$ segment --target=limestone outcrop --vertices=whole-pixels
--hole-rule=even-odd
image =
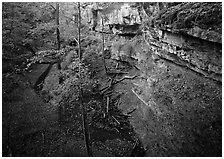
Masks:
[[[155,18],[155,25],[160,28],[164,30],[167,30],[176,33],[183,33],[209,41],[221,43],[222,41],[222,7],[221,3],[195,3],[189,2],[187,3],[181,3],[170,7],[166,7],[160,11],[159,15]]]
[[[145,31],[144,37],[153,52],[158,55],[162,58],[169,60],[179,65],[184,66],[201,74],[209,78],[213,79],[217,81],[221,81],[222,75],[222,64],[221,25],[221,3],[180,3],[170,7],[164,6],[167,8],[160,10],[159,5],[155,5],[148,7],[150,9],[144,11],[149,15],[156,16],[155,11],[159,15],[153,19],[151,18],[150,24],[155,27],[148,27]]]
[[[87,17],[88,21],[93,29],[93,30],[98,27],[101,31],[103,24],[105,28],[106,29],[110,29],[113,33],[122,34],[136,34],[141,24],[141,20],[140,17],[139,12],[136,6],[132,4],[136,3],[121,3],[117,4],[113,4],[103,8],[94,4],[90,6],[86,12]],[[103,18],[103,23],[102,21]]]

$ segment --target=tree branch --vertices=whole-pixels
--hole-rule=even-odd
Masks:
[[[108,96],[107,99],[107,101],[106,112],[107,115],[109,108],[109,102],[110,98]]]
[[[52,5],[50,3],[50,7],[52,7],[52,10],[53,8],[55,12],[56,8]]]
[[[91,144],[90,137],[89,126],[87,120],[87,109],[83,101],[83,95],[81,83],[80,82],[79,89],[80,95],[79,93],[80,99],[80,104],[82,108],[82,117],[83,127],[83,131],[85,143],[86,148],[88,156],[92,157],[93,156]],[[81,46],[81,15],[80,2],[78,2],[78,20],[79,18],[78,23],[78,48],[79,58],[80,64],[82,59]],[[81,66],[79,63],[79,76],[81,73]]]
[[[124,76],[124,77],[120,79],[115,81],[113,84],[116,84],[126,79],[133,79],[139,76],[135,75],[133,76]]]

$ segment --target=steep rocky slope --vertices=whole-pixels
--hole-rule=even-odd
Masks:
[[[132,109],[136,109],[130,121],[135,131],[140,137],[146,151],[147,156],[221,156],[221,122],[222,99],[221,94],[222,72],[222,52],[220,20],[221,12],[220,3],[188,3],[174,4],[170,7],[165,5],[163,9],[157,3],[153,3],[147,7],[151,14],[145,9],[142,14],[144,18],[142,27],[143,35],[131,39],[128,37],[118,38],[108,44],[111,51],[112,58],[121,61],[126,62],[133,66],[128,75],[140,75],[135,79],[119,84],[115,88],[116,91],[124,92],[123,101],[119,106],[125,113]],[[193,22],[201,26],[199,35],[198,30]],[[184,19],[184,13],[193,12]],[[210,16],[211,19],[203,21],[205,16]],[[155,16],[155,18],[147,17],[146,13]],[[211,25],[214,19],[219,20],[213,25]],[[190,21],[190,25],[184,25]],[[183,24],[182,26],[177,24]]]
[[[118,107],[123,110],[124,114],[134,109],[136,109],[132,114],[130,122],[136,132],[140,137],[146,152],[146,156],[217,156],[221,155],[221,118],[222,106],[221,87],[220,83],[212,80],[189,69],[181,65],[177,65],[175,61],[165,59],[158,57],[148,44],[143,40],[139,40],[141,37],[137,37],[131,41],[127,40],[128,45],[134,46],[134,51],[138,60],[136,65],[138,69],[132,68],[127,76],[139,75],[136,79],[124,81],[115,87],[115,91],[125,93],[121,98],[121,103]]]

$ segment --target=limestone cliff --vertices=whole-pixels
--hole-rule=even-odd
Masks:
[[[219,81],[221,81],[222,69],[222,51],[221,41],[222,37],[221,30],[221,3],[176,3],[170,7],[166,4],[164,8],[160,10],[159,5],[150,5],[143,10],[149,15],[154,16],[149,23],[152,27],[147,27],[144,32],[145,32],[145,39],[152,50],[156,54],[163,58],[170,60],[176,63],[187,67],[209,78]]]
[[[146,151],[146,156],[215,156],[221,153],[221,125],[219,125],[221,120],[221,89],[220,84],[222,81],[222,61],[221,24],[219,20],[213,25],[212,18],[214,21],[221,16],[221,3],[144,3],[139,5],[139,14],[142,20],[141,23],[142,35],[137,35],[133,38],[127,37],[118,37],[108,42],[107,46],[111,51],[111,58],[137,66],[138,69],[132,67],[130,75],[139,74],[138,78],[133,79],[129,84],[129,82],[118,85],[115,89],[125,93],[119,108],[126,112],[130,109],[137,109],[130,121],[135,131],[140,137]],[[200,35],[197,31],[197,26],[201,30]],[[205,19],[209,14],[212,19]],[[195,22],[198,24],[196,27]],[[210,133],[215,135],[209,135]]]
[[[135,34],[137,30],[141,29],[145,41],[149,47],[150,50],[161,58],[171,61],[178,65],[188,68],[206,77],[220,82],[222,75],[222,67],[221,24],[221,3],[142,3],[144,4],[131,5],[125,4],[119,9],[115,10],[109,14],[109,18],[107,24],[114,25],[114,33],[131,33]],[[119,41],[120,45],[113,44],[112,54],[117,56],[118,57],[113,56],[111,57],[117,59],[121,52],[123,57],[125,53],[121,51],[116,51],[115,46],[119,47],[123,43]],[[131,30],[127,30],[135,25],[139,26]],[[124,17],[130,17],[129,21]]]
[[[107,6],[103,6],[103,7],[98,4],[94,4],[89,6],[85,14],[92,28],[97,28],[100,30],[102,29],[102,25],[104,25],[105,29],[109,29],[115,34],[135,34],[139,28],[140,24],[141,26],[141,21],[138,9],[135,5],[135,3],[115,3],[110,4],[104,4]]]
[[[158,26],[164,30],[166,30],[179,33],[183,33],[206,40],[221,43],[222,41],[222,34],[221,30],[222,22],[222,4],[220,3],[195,3],[190,2],[186,3],[182,3],[169,7],[165,7],[165,9],[161,10],[161,13],[157,16],[155,21],[155,25]]]

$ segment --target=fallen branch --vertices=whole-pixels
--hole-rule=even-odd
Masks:
[[[124,76],[124,77],[120,79],[115,81],[116,82],[112,82],[114,81],[114,78],[112,78],[111,77],[110,82],[108,86],[103,88],[103,89],[100,90],[101,94],[100,92],[101,95],[105,93],[106,91],[110,89],[112,85],[116,84],[126,79],[133,79],[139,76],[136,75],[134,76]],[[115,76],[116,78],[116,73]]]
[[[109,107],[109,97],[107,97],[107,104],[106,109],[106,113],[108,113]]]
[[[112,117],[116,122],[119,126],[120,124],[120,123],[113,115]]]
[[[131,115],[121,114],[113,114],[118,118],[123,119],[124,118],[128,118],[133,117]]]
[[[114,129],[119,133],[120,133],[118,129],[116,128],[112,128]]]
[[[111,90],[106,92],[105,91],[104,96],[109,97],[107,96],[112,96],[113,92],[113,90]]]
[[[133,113],[136,109],[135,107],[134,109],[126,113],[129,114]]]
[[[114,78],[110,78],[110,82],[108,86],[102,89],[100,94],[102,95],[103,94],[108,90],[109,90],[112,85],[113,79]]]
[[[102,92],[105,92],[103,91],[109,87],[107,86],[105,87],[100,90],[98,90],[102,93],[99,94],[104,94]],[[109,80],[110,82],[110,79]]]
[[[112,84],[116,84],[126,79],[133,79],[139,76],[136,75],[134,76],[125,76],[122,78],[118,80],[117,80]]]
[[[50,4],[50,7],[55,11],[56,10],[54,6]]]
[[[146,105],[149,106],[148,103],[143,100],[132,88],[132,91],[138,98],[139,99]]]
[[[150,101],[150,104],[143,100],[142,97],[140,97],[132,88],[132,91],[138,98],[140,100],[147,106],[151,109],[152,109],[152,111],[157,113],[158,115],[162,115],[161,114],[160,110],[155,107],[151,106],[156,104],[152,101]],[[152,102],[153,102],[153,103],[152,104]]]
[[[112,77],[110,77],[110,82],[108,86],[100,90],[101,94],[100,92],[101,95],[105,93],[106,91],[110,89],[113,84],[116,84],[114,83],[113,82],[117,75],[117,73],[115,73],[115,75],[114,73]],[[115,70],[116,68],[117,70],[118,65],[117,63]],[[107,73],[108,75],[108,72]],[[123,71],[123,73],[124,73],[124,72]]]

